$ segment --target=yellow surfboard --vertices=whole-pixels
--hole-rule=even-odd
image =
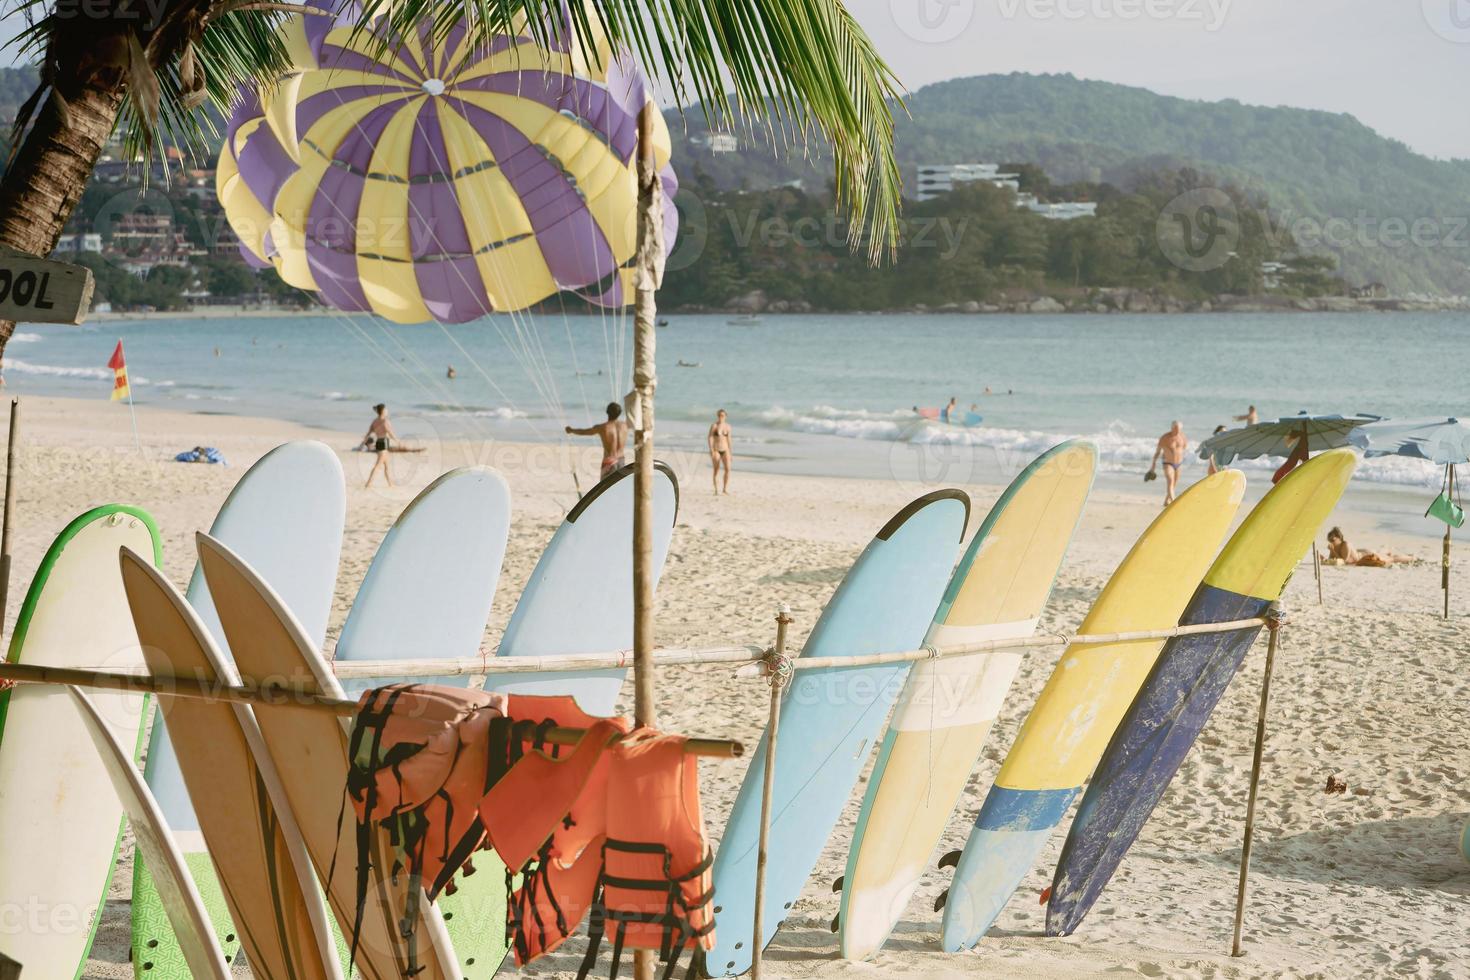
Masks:
[[[1018,652],[998,651],[915,664],[907,679],[870,781],[849,854],[839,920],[842,956],[857,960],[881,948],[912,896],[959,799],[1022,659]],[[1032,636],[1089,494],[1096,469],[1097,450],[1090,442],[1070,441],[1053,448],[1029,465],[999,498],[960,561],[925,641],[938,646]]]
[[[1029,870],[1097,762],[1163,646],[1163,639],[1098,645],[1074,644],[1063,654],[1016,739],[981,810],[959,861],[945,907],[943,945],[951,951],[972,946],[984,935]],[[1226,470],[1200,481],[1169,505],[1141,536],[1103,590],[1077,632],[1084,635],[1174,628],[1216,554],[1244,496],[1245,478],[1238,471]]]

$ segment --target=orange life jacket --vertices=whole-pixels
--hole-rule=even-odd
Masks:
[[[625,719],[600,719],[582,713],[570,698],[527,698],[511,695],[507,712],[518,718],[550,717],[559,725],[587,728],[589,734],[569,753],[530,751],[484,795],[479,814],[492,846],[510,868],[521,868],[522,886],[513,892],[508,909],[508,930],[512,935],[519,965],[556,949],[591,912],[590,945],[578,976],[585,977],[596,960],[603,934],[611,930],[614,942],[612,976],[616,976],[623,947],[658,949],[670,977],[682,949],[713,946],[711,853],[704,830],[695,759],[683,753],[684,738],[642,730],[614,743],[631,728]]]

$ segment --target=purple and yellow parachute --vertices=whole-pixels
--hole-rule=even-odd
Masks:
[[[650,99],[644,80],[631,63],[603,49],[595,58],[576,48],[547,52],[528,36],[501,36],[486,46],[470,47],[461,28],[434,45],[426,28],[416,37],[392,40],[380,55],[374,37],[355,32],[345,17],[297,16],[284,28],[298,70],[259,94],[248,93],[232,117],[218,168],[218,196],[251,264],[274,266],[287,283],[316,292],[326,304],[340,309],[375,313],[395,322],[465,322],[496,311],[519,311],[566,290],[601,306],[620,307],[632,302],[632,264],[636,246],[636,115]],[[664,192],[664,246],[671,249],[678,226],[667,130],[656,113],[655,153]]]

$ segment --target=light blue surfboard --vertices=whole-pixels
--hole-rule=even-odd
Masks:
[[[909,669],[907,664],[797,671],[781,707],[768,854],[762,945],[770,941],[801,892],[863,768]],[[969,513],[969,497],[960,490],[941,490],[916,499],[885,525],[856,561],[819,618],[801,656],[843,657],[916,648],[923,640],[955,564]],[[755,874],[766,751],[765,735],[755,751],[719,846],[714,867],[715,947],[704,955],[704,972],[710,976],[738,976],[751,966]]]
[[[632,533],[633,466],[629,465],[608,476],[589,491],[568,514],[543,553],[526,586],[501,640],[499,656],[541,656],[630,650],[633,638]],[[583,710],[594,715],[612,715],[627,671],[621,668],[572,672],[503,674],[486,677],[485,690],[540,695],[572,695]],[[671,468],[655,462],[653,505],[653,566],[658,576],[665,562],[678,510],[678,485]]]
[[[499,474],[486,467],[465,467],[445,473],[423,490],[404,510],[386,534],[364,578],[337,643],[333,661],[471,658],[479,651],[502,570],[511,517],[510,489]],[[436,902],[466,980],[482,980],[495,974],[506,954],[504,865],[489,852],[478,852],[471,861],[475,874],[459,874],[454,894],[442,893]],[[388,677],[343,681],[348,695],[403,680],[460,687],[467,686],[470,677]]]
[[[345,481],[336,453],[318,441],[298,441],[278,446],[259,459],[240,479],[219,511],[209,533],[245,558],[274,587],[318,646],[324,640],[334,591],[345,516]],[[165,724],[153,724],[144,777],[193,876],[227,960],[232,962],[240,945],[195,816]],[[154,980],[189,980],[191,973],[146,862],[141,857],[135,862],[132,907],[132,956],[135,978]],[[229,651],[202,573],[196,564],[186,596],[222,652]]]

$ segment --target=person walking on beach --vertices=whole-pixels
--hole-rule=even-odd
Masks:
[[[1172,422],[1171,429],[1159,438],[1149,469],[1150,478],[1157,475],[1156,468],[1162,458],[1166,486],[1165,507],[1175,499],[1178,480],[1188,443],[1180,421],[1176,420]]]
[[[607,421],[584,428],[564,427],[567,434],[582,436],[596,436],[600,438],[603,452],[599,478],[604,478],[624,465],[624,459],[627,431],[626,423],[620,419],[622,408],[617,402],[609,402],[606,407]]]
[[[1233,417],[1233,421],[1239,421],[1244,422],[1246,426],[1251,426],[1257,424],[1258,420],[1258,415],[1256,406],[1250,405],[1246,414]]]
[[[364,487],[371,487],[374,478],[381,467],[387,486],[393,487],[388,461],[391,441],[397,438],[389,419],[386,404],[380,403],[374,406],[375,417],[371,423],[363,441],[365,445],[370,443],[372,449],[377,455]]]
[[[723,408],[718,410],[715,422],[710,426],[707,436],[713,471],[712,478],[716,495],[721,493],[720,473],[723,465],[723,492],[728,495],[728,488],[732,458],[732,429],[727,420],[727,412]]]

